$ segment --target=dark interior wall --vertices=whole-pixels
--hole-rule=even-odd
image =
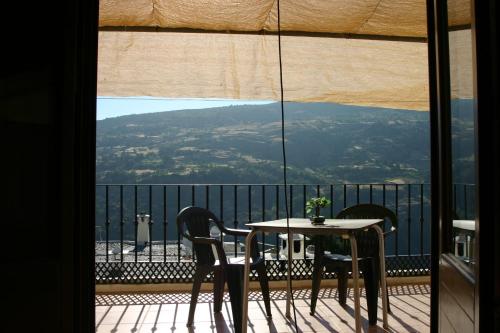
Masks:
[[[476,251],[479,263],[476,275],[476,310],[476,332],[500,332],[500,212],[499,208],[500,200],[500,63],[500,3],[495,0],[475,0],[473,8],[475,15],[475,20],[474,24],[476,49],[475,55],[477,66],[477,111],[476,115],[477,133],[476,143],[477,161],[477,208],[479,223],[479,227],[476,231]]]
[[[97,1],[73,1],[11,2],[2,8],[1,32],[2,36],[2,51],[0,77],[0,129],[2,180],[1,220],[2,250],[0,254],[2,265],[2,309],[2,331],[73,332],[93,331],[93,246],[91,240],[93,236],[94,182],[95,102],[97,23]]]
[[[2,266],[2,320],[0,327],[1,332],[94,332],[93,301],[93,244],[95,105],[97,22],[97,0],[57,0],[52,1],[12,1],[2,5],[0,75],[0,136],[2,181],[0,206],[1,212],[0,227],[2,239],[0,255]],[[500,270],[499,213],[500,163],[498,159],[500,149],[498,41],[499,8],[496,0],[476,2],[476,14],[483,19],[477,22],[478,40],[478,81],[484,83],[478,98],[480,135],[478,139],[479,169],[479,217],[481,221],[479,254],[482,268],[479,280],[479,294],[480,320],[475,320],[481,332],[499,331],[500,319]]]

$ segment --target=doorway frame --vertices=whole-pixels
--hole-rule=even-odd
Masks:
[[[74,171],[78,187],[75,194],[80,220],[73,225],[77,230],[73,246],[81,260],[75,260],[73,269],[77,280],[71,289],[75,297],[74,328],[83,327],[83,331],[93,332],[95,328],[94,312],[95,308],[94,299],[95,295],[94,232],[95,218],[94,209],[95,173],[95,111],[97,72],[98,1],[75,0],[69,10],[76,19],[74,35],[67,38],[65,42],[72,41],[72,53],[65,56],[73,61],[72,75],[67,75],[68,82],[73,82],[75,90],[70,96],[76,95],[74,102],[74,119],[62,120],[75,131],[74,153],[76,164]],[[498,260],[500,256],[500,246],[495,244],[495,237],[499,235],[500,213],[495,207],[500,201],[500,195],[496,189],[500,188],[499,134],[495,132],[500,121],[499,112],[486,112],[482,114],[476,112],[479,131],[476,137],[477,202],[476,237],[477,268],[475,274],[476,287],[475,300],[475,324],[476,332],[488,331],[495,315],[499,311]],[[438,332],[438,316],[439,256],[443,245],[441,236],[450,232],[442,221],[448,219],[451,194],[442,184],[447,182],[442,178],[449,163],[449,156],[439,151],[448,144],[438,126],[449,117],[449,107],[442,102],[447,90],[443,86],[450,83],[444,71],[447,67],[446,61],[437,56],[447,41],[440,33],[444,21],[443,2],[438,0],[427,0],[430,106],[432,221],[440,221],[431,225],[431,251],[432,255],[431,270],[431,332]],[[476,47],[475,57],[477,65],[477,109],[499,108],[498,41],[498,4],[493,0],[473,1],[473,34]],[[481,265],[481,257],[492,257],[497,259],[494,265]],[[480,227],[480,220],[492,221]]]
[[[500,276],[500,245],[496,241],[500,235],[500,212],[498,208],[500,201],[499,189],[500,185],[500,105],[499,34],[500,5],[494,0],[471,0],[471,19],[474,77],[475,143],[476,160],[475,164],[476,180],[476,231],[475,240],[476,266],[474,271],[462,270],[460,274],[474,284],[473,306],[474,310],[474,332],[490,332],[500,328]],[[431,332],[439,332],[439,287],[442,278],[439,274],[440,260],[460,271],[461,264],[445,253],[450,252],[451,226],[451,155],[449,89],[450,80],[448,71],[449,63],[447,32],[447,12],[446,1],[428,0],[427,6],[429,49],[429,82],[431,109],[430,113],[431,133],[431,213],[434,223],[431,227],[431,250],[432,254],[431,267]],[[488,258],[487,263],[482,265],[482,258]]]
[[[64,57],[66,63],[70,65],[64,71],[63,103],[68,109],[67,114],[61,120],[61,128],[67,128],[62,139],[64,156],[72,156],[73,169],[63,175],[73,188],[73,197],[62,201],[64,206],[65,200],[72,200],[71,207],[74,219],[73,224],[64,231],[68,238],[62,247],[72,247],[73,265],[71,273],[67,277],[73,280],[62,287],[73,300],[73,308],[63,309],[65,313],[64,320],[73,322],[66,324],[73,326],[73,332],[95,332],[95,187],[96,125],[97,70],[99,0],[73,0],[62,11],[72,20],[71,27],[64,39],[66,53]]]

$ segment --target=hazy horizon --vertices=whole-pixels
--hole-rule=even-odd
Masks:
[[[127,115],[153,113],[157,112],[174,111],[190,109],[201,109],[227,106],[238,105],[260,105],[273,103],[277,101],[259,100],[243,100],[221,99],[181,99],[159,98],[143,96],[131,97],[113,97],[99,96],[97,100],[96,120],[100,120]]]

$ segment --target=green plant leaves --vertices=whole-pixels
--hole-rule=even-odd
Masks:
[[[306,211],[307,213],[311,213],[314,209],[319,208],[323,208],[331,204],[331,200],[327,199],[327,198],[323,196],[321,197],[316,197],[309,199],[306,203]]]

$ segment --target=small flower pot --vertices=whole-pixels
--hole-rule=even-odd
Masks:
[[[324,216],[314,216],[310,218],[312,224],[316,224],[321,225],[319,224],[324,224],[325,218]]]

